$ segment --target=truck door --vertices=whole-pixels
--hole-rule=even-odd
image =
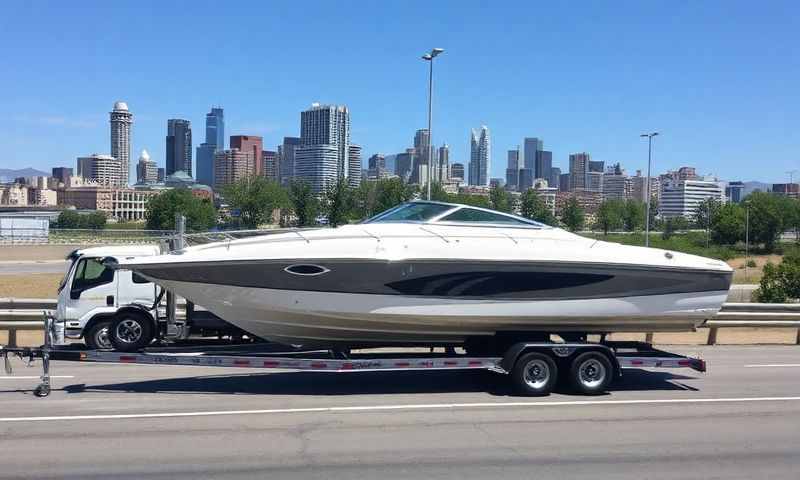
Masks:
[[[151,305],[155,301],[156,291],[155,285],[139,275],[129,270],[117,270],[117,306],[122,306],[134,303],[144,305]]]
[[[69,299],[67,303],[67,318],[77,320],[81,319],[95,309],[115,305],[117,290],[114,271],[106,267],[101,263],[100,258],[84,257],[79,260],[76,266],[69,292]]]

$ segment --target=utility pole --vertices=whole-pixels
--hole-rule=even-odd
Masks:
[[[433,48],[430,53],[424,54],[421,58],[430,63],[429,73],[428,98],[428,152],[427,177],[427,200],[431,201],[431,189],[432,177],[431,173],[433,165],[433,156],[432,125],[432,96],[433,92],[432,87],[433,83],[433,61],[435,57],[444,52],[444,49],[440,48]]]
[[[646,221],[645,242],[645,246],[649,248],[650,222],[651,198],[651,188],[650,184],[651,178],[652,142],[653,137],[659,135],[658,131],[650,133],[641,134],[640,137],[648,137],[648,160],[646,184]]]

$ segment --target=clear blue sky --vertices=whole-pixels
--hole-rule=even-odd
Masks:
[[[637,136],[647,130],[660,130],[654,149],[655,171],[689,165],[727,180],[784,181],[787,171],[800,167],[800,2],[681,1],[577,2],[551,7],[550,2],[422,1],[297,2],[112,1],[94,2],[4,1],[0,29],[0,153],[0,168],[74,166],[77,155],[109,152],[108,112],[116,100],[125,100],[135,115],[133,138],[134,160],[143,147],[163,166],[166,118],[179,117],[192,120],[195,146],[204,141],[204,116],[212,104],[224,106],[229,134],[261,134],[272,149],[285,136],[299,134],[299,112],[315,101],[348,105],[351,109],[352,141],[363,145],[364,159],[376,152],[397,153],[411,145],[415,129],[426,126],[427,67],[419,55],[434,46],[447,49],[435,66],[434,141],[450,143],[452,161],[468,161],[469,129],[486,123],[492,131],[492,176],[503,176],[507,151],[528,136],[539,136],[553,153],[554,165],[566,169],[569,152],[589,151],[595,159],[621,163],[631,173],[646,164],[646,144]]]

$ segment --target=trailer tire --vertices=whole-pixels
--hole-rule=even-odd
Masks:
[[[92,350],[112,350],[114,347],[110,340],[109,330],[111,322],[106,320],[95,323],[84,335],[84,341],[88,348]]]
[[[111,322],[109,328],[109,338],[115,350],[125,352],[134,352],[146,347],[152,342],[155,334],[152,320],[145,315],[134,312],[122,312],[117,314]]]
[[[586,395],[598,395],[606,392],[609,385],[613,378],[613,367],[611,362],[605,354],[595,351],[591,351],[577,355],[571,363],[570,374],[570,379],[572,386],[578,393]]]
[[[531,396],[544,396],[550,394],[556,384],[558,377],[558,372],[556,364],[551,357],[545,354],[536,352],[531,352],[520,357],[516,362],[511,374],[513,382],[516,388],[521,394]]]

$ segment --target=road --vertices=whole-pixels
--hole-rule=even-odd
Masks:
[[[160,478],[382,478],[484,479],[489,478],[628,479],[744,478],[797,479],[800,466],[800,350],[797,346],[721,346],[674,348],[685,353],[700,353],[709,361],[710,372],[628,370],[609,395],[594,397],[555,394],[545,398],[514,397],[499,375],[481,372],[367,373],[258,373],[254,371],[188,367],[53,363],[54,391],[48,399],[36,399],[28,391],[36,384],[37,369],[17,368],[17,377],[0,377],[0,478],[121,479]]]
[[[11,260],[2,260],[0,263],[0,275],[27,274],[50,273],[55,273],[64,274],[68,263],[64,260],[23,260],[19,261]]]

